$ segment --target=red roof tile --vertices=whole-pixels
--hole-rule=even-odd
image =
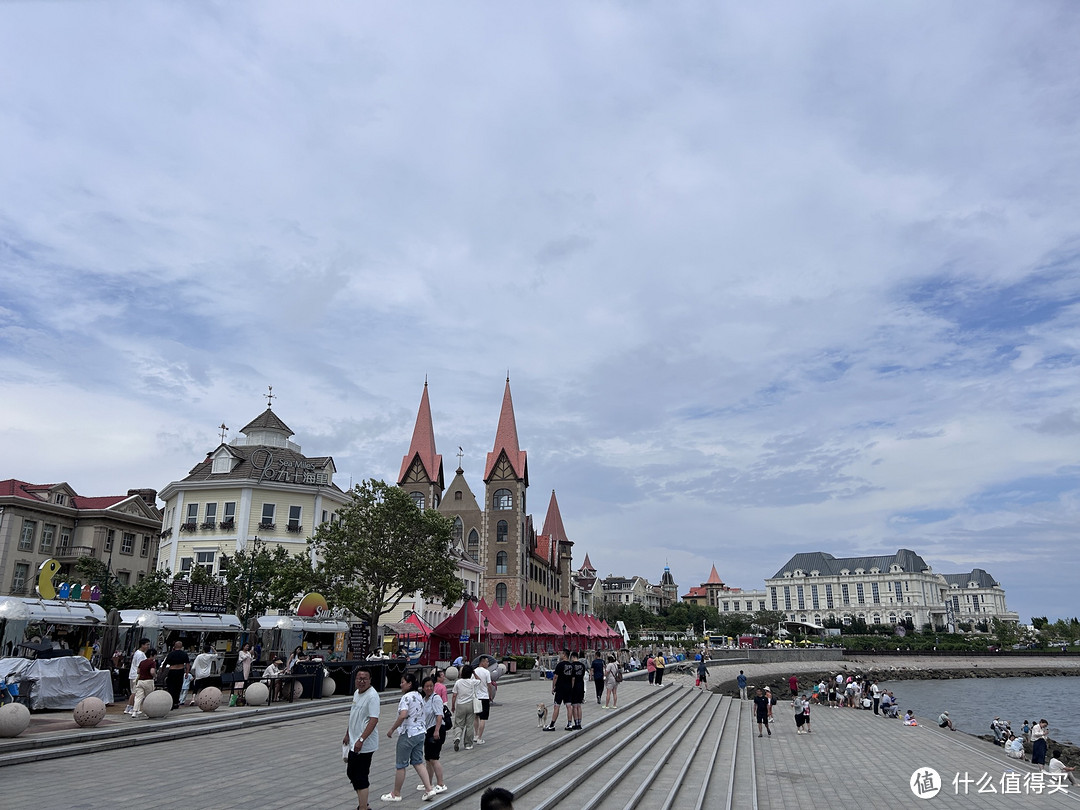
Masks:
[[[554,489],[551,496],[542,532],[548,535],[558,542],[569,542],[564,527]]]
[[[720,578],[714,564],[712,567],[710,576],[705,584],[716,584],[723,585],[724,583]]]

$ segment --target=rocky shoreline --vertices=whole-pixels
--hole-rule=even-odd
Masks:
[[[745,670],[751,687],[768,686],[779,699],[789,695],[788,679],[792,674],[798,676],[800,689],[810,689],[821,680],[831,680],[839,672],[887,681],[919,680],[939,680],[1006,677],[1080,676],[1080,661],[1039,658],[1010,658],[997,661],[986,659],[974,660],[962,657],[921,657],[898,659],[868,655],[841,659],[837,661],[791,662],[760,664],[723,664],[710,667],[710,679],[713,691],[721,694],[738,695],[736,678],[740,670]],[[1060,748],[1065,765],[1080,767],[1080,746],[1053,741],[1049,749]],[[994,744],[993,735],[970,735]],[[1030,743],[1025,743],[1025,750],[1030,760]]]

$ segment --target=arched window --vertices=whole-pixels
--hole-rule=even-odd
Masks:
[[[411,492],[410,497],[414,503],[421,511],[425,509],[425,496],[420,492]]]
[[[501,607],[505,606],[507,599],[507,587],[505,583],[498,583],[495,590],[495,595],[496,603]]]
[[[508,573],[508,554],[504,551],[499,551],[496,557],[496,574],[504,574]]]
[[[474,561],[478,561],[479,543],[479,536],[476,529],[472,529],[469,534],[467,551]]]
[[[455,544],[460,546],[463,541],[463,523],[460,517],[455,517],[452,532],[452,536]]]
[[[507,510],[512,509],[512,495],[509,489],[498,489],[493,496],[493,509],[498,510]]]
[[[500,519],[497,524],[496,538],[497,542],[506,542],[508,533],[508,522]]]

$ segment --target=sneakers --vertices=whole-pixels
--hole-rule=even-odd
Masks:
[[[768,736],[771,736],[771,728],[767,727],[766,729],[768,733]]]
[[[465,750],[472,750],[474,746],[471,744],[466,744],[465,746]]]
[[[431,791],[424,793],[423,798],[422,796],[423,801],[430,801],[438,795],[438,790],[432,789]]]
[[[577,723],[572,728],[572,730],[578,731],[583,730],[581,724]]]
[[[543,726],[542,731],[548,732],[556,730],[554,724],[550,724],[544,727]]]
[[[479,738],[474,740],[475,745],[481,745],[485,744],[485,740],[481,738]]]
[[[402,801],[402,797],[400,795],[396,795],[392,793],[383,794],[380,799],[385,802],[398,802]]]
[[[129,715],[133,713],[133,707],[131,706],[125,706],[123,712],[125,715]]]
[[[148,715],[142,712],[137,713],[133,712],[131,716],[133,720],[142,720],[149,719]]]
[[[460,740],[456,738],[455,737],[453,744],[453,748],[456,753],[460,750]]]
[[[573,730],[573,726],[568,724],[568,725],[565,726],[565,730],[567,731],[571,731]]]

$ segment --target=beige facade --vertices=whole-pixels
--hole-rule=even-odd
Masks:
[[[994,618],[1012,622],[1018,621],[1018,615],[1006,609],[1004,589],[981,568],[965,574],[938,575],[918,554],[904,548],[892,555],[836,559],[828,554],[817,552],[796,555],[765,583],[769,598],[769,609],[784,612],[789,621],[820,626],[827,621],[839,621],[846,625],[857,618],[869,624],[899,625],[909,620],[918,631],[928,624],[938,630],[955,630],[959,623],[989,621]]]
[[[334,466],[332,457],[305,457],[300,446],[290,440],[293,433],[269,408],[240,431],[241,435],[228,444],[222,443],[199,462],[185,478],[168,484],[160,493],[165,504],[160,529],[159,567],[184,575],[197,565],[216,577],[222,572],[228,557],[243,549],[257,537],[269,547],[283,546],[293,553],[305,551],[307,540],[321,523],[331,519],[350,497],[334,483]]]
[[[160,513],[156,506],[156,493],[153,489],[130,490],[123,496],[88,497],[80,495],[66,483],[40,485],[10,479],[0,482],[0,594],[34,597],[39,566],[48,559],[54,559],[61,565],[54,582],[76,581],[75,564],[80,557],[93,557],[106,563],[121,583],[135,584],[154,568],[157,562]]]

